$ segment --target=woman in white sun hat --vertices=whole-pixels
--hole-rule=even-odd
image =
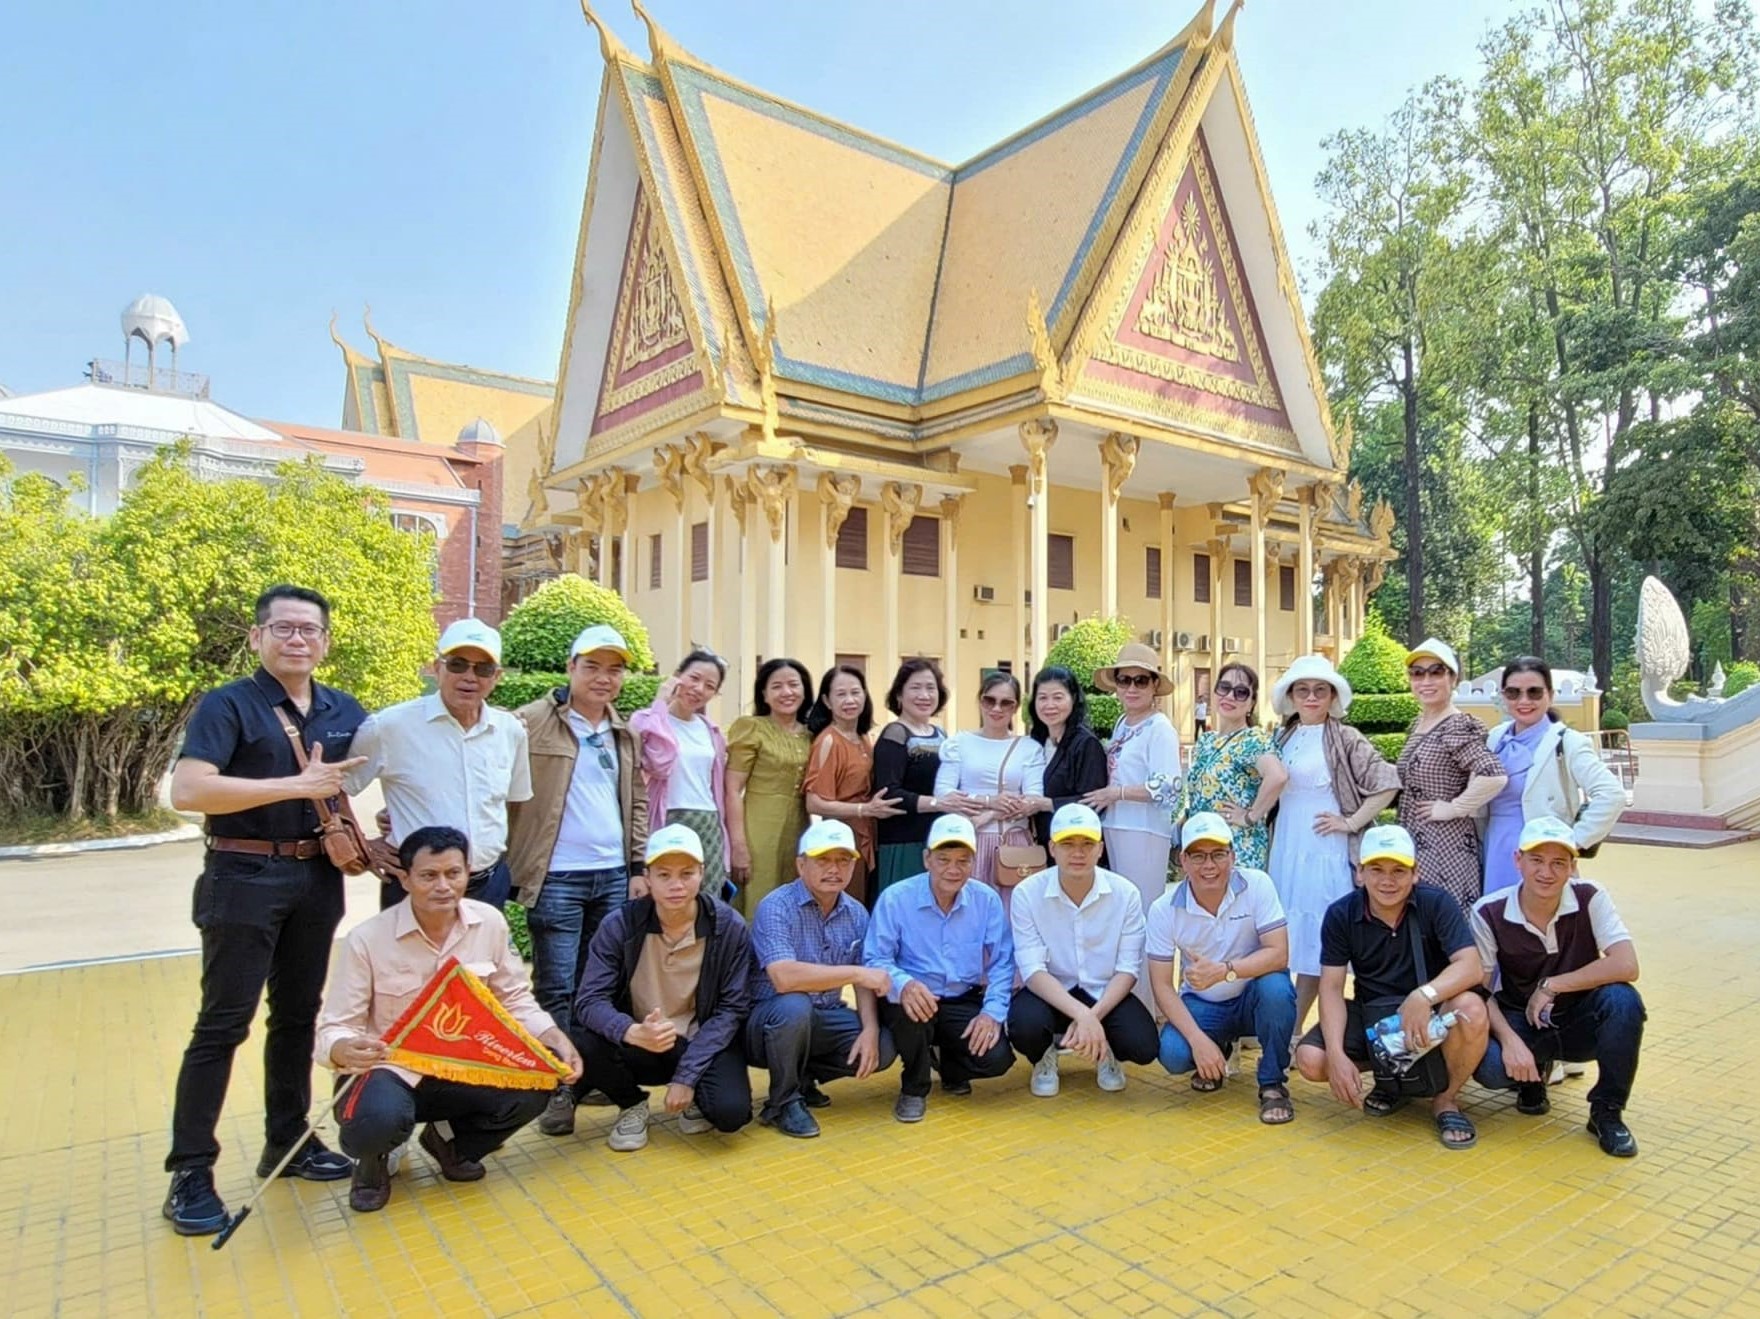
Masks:
[[[1274,741],[1290,777],[1279,799],[1275,834],[1271,845],[1269,871],[1289,923],[1290,969],[1297,979],[1297,1035],[1317,995],[1320,975],[1320,926],[1328,905],[1350,892],[1362,832],[1392,800],[1401,785],[1397,771],[1357,729],[1341,722],[1353,699],[1350,683],[1321,655],[1299,657],[1274,685],[1271,705],[1282,721]]]

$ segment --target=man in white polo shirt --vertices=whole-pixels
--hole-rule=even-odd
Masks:
[[[1103,830],[1097,813],[1081,803],[1069,803],[1052,815],[1049,833],[1053,866],[1019,883],[1012,896],[1011,919],[1017,967],[1022,983],[1009,1010],[1008,1031],[1013,1045],[1034,1063],[1030,1090],[1037,1097],[1053,1097],[1059,1091],[1059,1045],[1095,1062],[1098,1087],[1109,1092],[1121,1091],[1127,1083],[1119,1060],[1147,1064],[1157,1056],[1155,1024],[1146,1006],[1132,993],[1144,955],[1145,919],[1139,892],[1129,879],[1098,866]]]
[[[1265,872],[1236,865],[1231,827],[1215,812],[1198,812],[1187,819],[1181,835],[1182,882],[1151,905],[1147,920],[1147,957],[1152,990],[1166,1022],[1161,1031],[1159,1061],[1172,1074],[1194,1073],[1191,1088],[1203,1094],[1219,1089],[1225,1080],[1227,1055],[1243,1036],[1257,1036],[1263,1049],[1257,1068],[1260,1120],[1273,1126],[1293,1120],[1294,1112],[1287,1081],[1296,1004],[1295,988],[1288,974],[1288,925],[1273,883]],[[1174,974],[1177,951],[1181,973],[1177,988]]]
[[[346,777],[346,792],[356,795],[377,778],[383,787],[393,846],[420,827],[445,827],[459,830],[470,839],[468,897],[499,909],[509,897],[511,878],[506,859],[509,803],[526,801],[532,794],[525,727],[512,713],[489,706],[486,701],[500,679],[501,640],[497,631],[474,617],[455,621],[441,635],[433,668],[437,691],[387,708],[371,716],[355,734],[349,754],[366,760]],[[381,908],[394,905],[404,897],[403,887],[393,879],[382,888]]]

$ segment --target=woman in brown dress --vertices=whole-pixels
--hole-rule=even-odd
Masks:
[[[902,806],[883,791],[875,792],[872,781],[873,759],[869,737],[874,713],[862,671],[845,663],[828,670],[821,680],[816,701],[807,713],[806,724],[814,739],[803,784],[806,808],[811,814],[847,821],[855,835],[859,854],[847,891],[856,901],[867,901],[867,879],[876,869],[874,821],[901,814]]]
[[[1453,694],[1461,672],[1458,657],[1449,645],[1432,637],[1407,654],[1407,673],[1421,713],[1409,732],[1398,763],[1401,786],[1399,823],[1411,833],[1416,844],[1418,880],[1445,889],[1466,913],[1481,893],[1483,866],[1475,816],[1508,781],[1498,758],[1487,749],[1485,725],[1454,707]]]

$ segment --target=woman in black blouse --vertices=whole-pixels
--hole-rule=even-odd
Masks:
[[[1040,670],[1032,683],[1028,734],[1045,748],[1047,761],[1043,796],[1023,798],[1024,812],[1032,814],[1035,839],[1043,845],[1049,838],[1050,815],[1057,809],[1107,785],[1109,778],[1107,758],[1102,742],[1086,722],[1086,701],[1074,674],[1067,668],[1054,666]]]
[[[896,717],[880,734],[873,748],[872,788],[887,794],[887,799],[902,808],[902,814],[878,820],[878,861],[876,882],[868,886],[869,906],[886,887],[924,871],[923,854],[930,826],[941,808],[933,793],[945,731],[933,722],[945,705],[947,693],[940,670],[932,660],[918,656],[902,663],[887,694],[886,705]]]

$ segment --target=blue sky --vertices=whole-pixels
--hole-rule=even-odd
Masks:
[[[572,0],[315,0],[276,6],[207,0],[76,0],[15,6],[0,32],[0,78],[11,110],[0,171],[0,383],[19,393],[76,383],[88,357],[121,355],[119,309],[142,291],[172,298],[193,335],[181,365],[211,375],[215,399],[254,417],[339,425],[343,372],[324,328],[335,309],[345,336],[370,349],[359,320],[365,302],[385,337],[425,355],[550,379],[556,369],[601,68],[597,42]],[[656,17],[693,53],[744,80],[942,158],[961,160],[1150,54],[1188,21],[1196,0],[650,0]],[[1441,72],[1471,77],[1485,27],[1525,6],[1507,0],[1254,0],[1240,16],[1236,42],[1288,240],[1305,267],[1320,139],[1337,128],[1378,122],[1411,87]],[[634,50],[646,52],[646,33],[621,0],[598,6]]]

